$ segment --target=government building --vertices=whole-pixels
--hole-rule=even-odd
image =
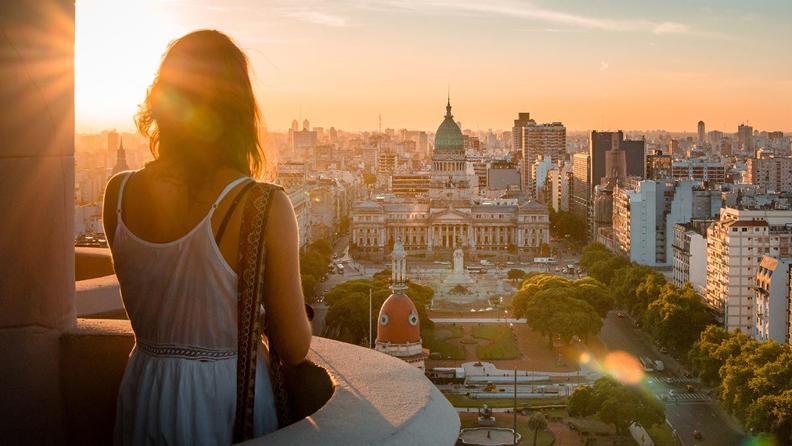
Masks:
[[[479,195],[479,182],[471,161],[466,156],[462,131],[453,118],[449,101],[444,119],[437,130],[431,160],[431,172],[427,193],[410,197],[393,194],[382,195],[374,199],[355,202],[351,215],[351,252],[357,256],[384,259],[399,238],[403,243],[404,249],[408,254],[447,259],[458,245],[468,257],[475,258],[481,255],[505,254],[530,256],[538,254],[544,245],[549,244],[549,215],[547,206],[528,200],[523,192],[508,192],[498,199],[486,198]]]

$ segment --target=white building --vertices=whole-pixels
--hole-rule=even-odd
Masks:
[[[545,202],[546,193],[545,188],[548,178],[548,174],[553,168],[554,164],[550,156],[542,155],[542,159],[537,159],[533,164],[531,168],[532,188],[529,196],[533,199],[538,201]]]
[[[617,250],[629,257],[631,261],[644,265],[656,267],[671,266],[673,258],[673,224],[689,222],[693,217],[693,182],[689,181],[672,182],[644,180],[621,187],[615,186],[613,193],[613,217],[612,222],[614,243]]]
[[[570,211],[570,190],[572,174],[571,163],[560,161],[553,169],[548,172],[548,178],[550,190],[549,195],[549,204],[556,212],[565,211]]]
[[[792,259],[788,258],[777,258],[769,256],[763,256],[760,261],[756,277],[754,313],[755,317],[753,335],[756,340],[761,341],[773,340],[779,343],[788,343],[789,304],[790,284],[790,266]]]
[[[738,330],[750,335],[754,330],[754,288],[761,258],[765,255],[780,258],[790,257],[790,248],[792,236],[792,210],[722,208],[719,219],[707,229],[707,284],[705,298],[708,304],[720,313],[724,325],[729,331]]]
[[[675,224],[672,244],[673,254],[673,284],[678,287],[683,287],[686,283],[690,283],[694,290],[703,295],[706,288],[706,266],[707,246],[706,239],[702,233],[687,224]]]

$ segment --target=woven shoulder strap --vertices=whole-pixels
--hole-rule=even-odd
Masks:
[[[239,442],[251,438],[253,434],[255,393],[256,359],[257,350],[264,330],[258,313],[262,303],[263,281],[267,255],[265,242],[266,226],[273,192],[283,189],[278,186],[266,183],[256,183],[249,191],[243,207],[239,246],[238,277],[238,327],[236,416],[234,426],[234,442]],[[272,345],[270,344],[272,384],[278,410],[278,419],[281,426],[288,424],[285,396],[279,366],[280,362]]]

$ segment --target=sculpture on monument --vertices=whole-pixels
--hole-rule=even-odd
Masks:
[[[461,248],[458,245],[453,253],[453,271],[455,275],[461,275],[464,271],[464,254]]]

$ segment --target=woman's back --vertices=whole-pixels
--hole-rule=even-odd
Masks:
[[[251,180],[246,176],[241,176],[227,184],[208,208],[203,218],[176,238],[169,238],[185,224],[175,222],[190,220],[156,216],[156,209],[178,208],[178,202],[168,203],[167,192],[160,196],[147,194],[163,188],[179,187],[151,177],[150,172],[122,174],[118,181],[118,191],[115,209],[115,230],[112,237],[112,253],[125,307],[136,335],[136,343],[119,391],[116,431],[116,442],[125,444],[156,443],[214,444],[231,442],[236,405],[237,316],[237,274],[223,256],[216,242],[213,221],[217,208],[236,187]],[[267,365],[260,354],[258,360],[255,395],[256,409],[254,433],[260,435],[277,429],[277,419]],[[149,210],[131,214],[125,208],[125,201],[149,204]],[[135,233],[129,225],[138,225],[146,235]],[[130,178],[137,181],[129,188]]]
[[[123,299],[137,338],[119,392],[116,421],[116,442],[128,444],[207,444],[230,443],[233,437],[241,440],[276,429],[274,401],[262,344],[258,340],[256,326],[248,317],[242,325],[244,351],[237,352],[238,248],[243,215],[231,205],[244,179],[265,173],[266,157],[260,143],[259,114],[244,53],[224,34],[211,30],[200,30],[171,42],[136,117],[137,128],[147,139],[154,160],[139,172],[119,174],[111,179],[105,192],[104,223],[113,256]],[[244,289],[245,315],[255,315],[254,304],[263,303],[267,314],[269,344],[275,346],[282,360],[293,365],[305,359],[311,337],[300,285],[298,235],[295,214],[287,196],[268,185],[254,189],[259,194],[251,204],[271,203],[269,217],[262,223],[261,245],[246,244],[260,253],[271,252],[271,256],[246,256],[246,271],[255,268],[257,287]],[[237,356],[245,358],[242,381],[237,383]],[[251,374],[249,358],[256,357],[255,374]],[[237,388],[244,398],[236,405]]]
[[[236,295],[237,275],[224,257],[215,239],[215,229],[212,224],[217,207],[232,190],[243,182],[252,180],[243,175],[227,184],[210,204],[203,217],[193,224],[192,210],[185,209],[186,218],[165,215],[189,200],[170,201],[177,192],[166,193],[167,189],[179,189],[174,185],[141,173],[133,187],[128,187],[131,172],[122,178],[116,208],[116,228],[113,238],[113,253],[116,271],[123,293],[124,304],[135,331],[139,344],[148,344],[157,349],[185,345],[217,350],[216,354],[221,356],[236,349]],[[126,201],[138,206],[147,203],[147,208],[125,214]],[[134,232],[129,225],[142,229],[143,234]],[[193,226],[184,230],[185,222]],[[205,207],[199,202],[196,208]]]

